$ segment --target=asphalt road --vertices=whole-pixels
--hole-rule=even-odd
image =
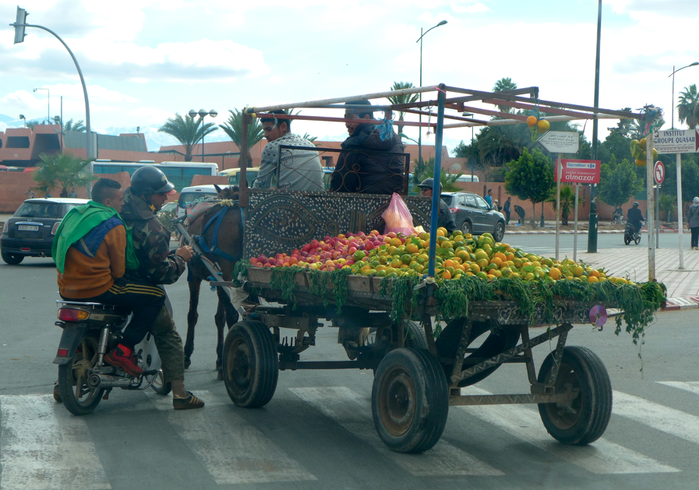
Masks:
[[[699,480],[699,364],[696,353],[696,311],[662,313],[649,330],[642,350],[632,344],[629,334],[614,335],[611,324],[600,332],[584,325],[572,329],[567,345],[584,345],[598,354],[606,365],[614,388],[614,412],[604,437],[587,448],[559,445],[546,433],[535,407],[516,405],[461,408],[452,407],[442,441],[433,449],[421,455],[403,455],[387,451],[375,432],[370,410],[373,375],[365,371],[313,371],[281,372],[275,398],[263,409],[250,410],[235,408],[215,374],[214,293],[204,289],[193,366],[187,374],[187,387],[208,402],[203,411],[173,412],[169,396],[117,390],[89,416],[73,417],[50,397],[57,370],[51,363],[61,331],[54,324],[56,292],[55,273],[51,259],[29,259],[19,266],[0,265],[0,373],[0,490],[39,489],[210,489],[479,489],[621,489],[676,490],[695,489]],[[475,387],[470,392],[526,393],[528,386],[522,365],[507,365]],[[321,328],[317,345],[303,359],[346,359],[333,328]],[[183,280],[168,288],[178,324],[184,329],[188,292]],[[533,350],[539,363],[555,343]]]

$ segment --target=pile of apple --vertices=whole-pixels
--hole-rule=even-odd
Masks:
[[[428,271],[430,234],[424,233],[408,236],[392,233],[384,235],[375,230],[368,234],[358,233],[341,234],[336,237],[325,236],[322,241],[314,240],[299,249],[294,249],[290,255],[278,254],[273,257],[259,256],[250,260],[251,265],[258,267],[282,267],[297,266],[326,271],[350,268],[353,274],[382,277],[398,277],[406,275],[423,275]],[[457,231],[449,236],[444,228],[438,228],[437,233],[436,263],[435,274],[441,280],[458,279],[464,276],[475,276],[484,280],[492,280],[502,277],[518,278],[529,281],[554,281],[566,279],[592,283],[608,280],[615,283],[630,283],[626,279],[608,276],[603,269],[595,269],[567,258],[560,261],[524,252],[505,243],[495,242],[491,234],[486,233],[477,237]]]

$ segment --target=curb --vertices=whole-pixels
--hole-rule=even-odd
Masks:
[[[667,307],[661,311],[676,311],[681,310],[694,309],[699,308],[699,297],[691,297],[687,298],[667,298]]]
[[[555,235],[555,230],[547,231],[514,231],[506,230],[506,234],[513,235],[536,234],[544,235],[545,234],[551,235]],[[598,230],[598,234],[623,234],[625,230]],[[667,233],[678,233],[678,230],[670,230],[660,229],[659,232],[660,234]],[[558,231],[560,235],[568,234],[572,235],[576,232],[567,230]],[[584,234],[587,235],[589,230],[581,230],[577,231],[578,235]],[[643,235],[647,234],[647,231],[642,231],[641,234]]]

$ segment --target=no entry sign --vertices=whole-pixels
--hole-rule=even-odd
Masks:
[[[665,174],[665,169],[663,163],[660,161],[656,161],[655,165],[654,166],[654,179],[657,184],[661,184],[664,180]]]
[[[562,171],[560,181],[581,184],[595,184],[600,182],[600,171],[601,161],[597,160],[579,160],[565,159],[561,161]],[[558,180],[558,170],[556,173],[556,180]]]

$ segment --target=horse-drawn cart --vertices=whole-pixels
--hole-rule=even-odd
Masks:
[[[406,310],[398,321],[392,320],[393,302],[389,284],[382,287],[384,279],[349,275],[345,285],[326,283],[327,294],[318,295],[317,279],[309,272],[296,272],[286,291],[273,284],[273,269],[248,267],[244,289],[270,302],[269,306],[256,307],[227,334],[223,356],[223,377],[229,395],[237,406],[258,407],[270,402],[276,388],[279,370],[314,369],[372,369],[376,373],[371,396],[373,417],[379,436],[391,449],[401,452],[422,452],[434,446],[442,435],[450,405],[469,405],[537,403],[544,424],[551,435],[562,443],[582,445],[595,441],[605,430],[611,414],[612,395],[610,380],[602,361],[591,351],[582,347],[565,347],[567,334],[574,324],[590,323],[590,311],[596,305],[561,300],[544,315],[543,310],[524,317],[515,301],[470,301],[465,316],[449,321],[435,341],[433,318],[440,313],[440,303],[435,299],[436,284],[427,284],[414,292],[417,301],[406,298]],[[460,388],[483,380],[504,363],[524,363],[530,384],[530,393],[468,396],[462,395]],[[301,361],[301,353],[315,344],[322,318],[339,329],[338,340],[346,350],[349,360],[327,361]],[[548,354],[537,374],[531,348],[556,338],[556,348]],[[551,321],[556,327],[538,329],[536,336],[530,337],[530,326]],[[345,288],[340,305],[333,289]],[[297,331],[295,335],[284,335],[289,328]]]

